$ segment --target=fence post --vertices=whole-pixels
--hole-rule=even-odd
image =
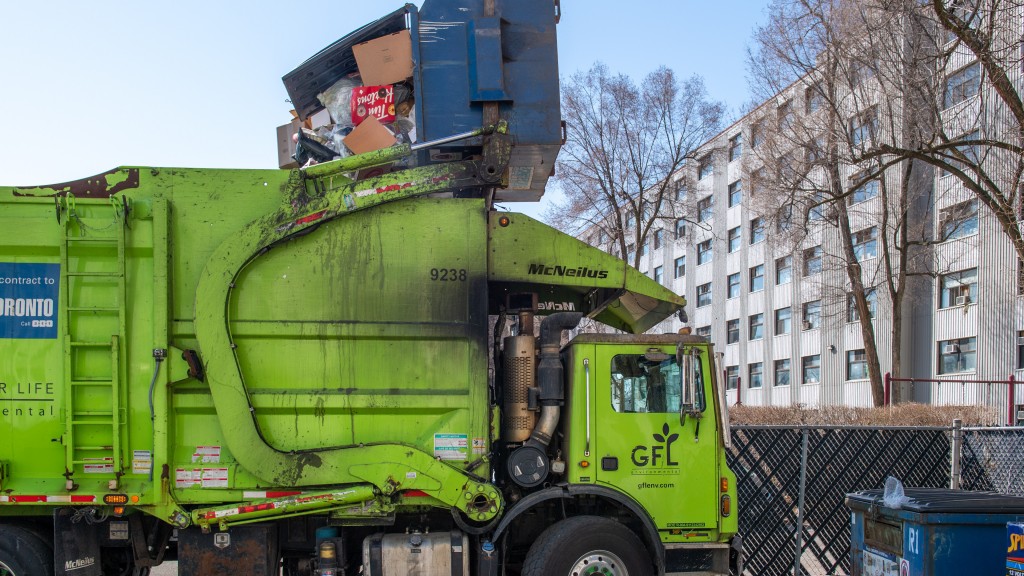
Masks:
[[[1011,373],[1008,378],[1008,384],[1009,388],[1008,395],[1008,403],[1007,426],[1015,426],[1015,379],[1014,374]]]
[[[951,466],[950,469],[950,489],[960,489],[961,463],[961,452],[963,439],[962,422],[960,419],[954,419],[952,427],[952,439],[950,457]]]
[[[793,571],[793,576],[801,576],[800,564],[802,553],[802,537],[805,493],[806,489],[807,464],[808,456],[809,435],[808,428],[804,427],[802,431],[801,459],[799,483],[798,506],[798,510],[795,545],[795,553]]]
[[[737,394],[735,406],[742,406],[742,377],[737,375]]]
[[[886,372],[884,378],[884,395],[883,406],[891,406],[891,393],[892,379],[891,372]]]

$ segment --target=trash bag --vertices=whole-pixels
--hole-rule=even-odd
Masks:
[[[341,79],[316,97],[329,113],[336,126],[350,129],[354,126],[351,115],[351,104],[352,92],[354,88],[361,86],[361,82],[358,76],[348,76]]]
[[[886,478],[884,487],[883,502],[886,507],[893,509],[899,509],[910,500],[905,494],[904,487],[900,480],[892,476]]]

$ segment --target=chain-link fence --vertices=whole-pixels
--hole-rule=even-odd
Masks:
[[[1004,428],[964,428],[962,435],[959,484],[961,488],[971,490],[989,490],[1011,495],[1024,496],[1024,431],[1024,427],[1006,427]]]
[[[744,539],[746,576],[818,576],[850,574],[850,512],[845,505],[845,494],[855,491],[882,487],[890,474],[911,487],[950,487],[951,474],[958,480],[953,483],[966,490],[986,490],[1024,496],[1024,428],[966,428],[954,427],[867,427],[739,426],[732,429],[732,447],[728,455],[729,465],[737,476],[739,507],[739,530]]]

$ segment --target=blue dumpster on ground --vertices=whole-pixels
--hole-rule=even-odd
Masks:
[[[870,490],[847,494],[846,503],[851,510],[851,562],[853,576],[1000,576],[1008,574],[1008,523],[1024,521],[1024,498],[995,493],[931,488],[905,488],[907,499],[898,509],[884,505],[882,490]]]

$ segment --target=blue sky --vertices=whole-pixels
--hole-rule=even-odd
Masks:
[[[5,6],[5,51],[0,67],[0,185],[50,184],[85,177],[120,165],[261,168],[276,168],[276,127],[289,121],[289,105],[280,77],[314,53],[354,29],[403,5],[395,1],[322,3],[181,1],[164,3],[99,0],[89,3],[60,0],[49,2],[18,2]],[[638,80],[662,64],[674,69],[679,76],[703,75],[711,97],[725,101],[735,115],[748,98],[743,57],[753,28],[765,18],[766,1],[637,0],[630,2],[599,0],[561,0],[563,16],[558,28],[561,74],[587,69],[597,60]],[[517,204],[509,208],[536,214],[542,207]]]

